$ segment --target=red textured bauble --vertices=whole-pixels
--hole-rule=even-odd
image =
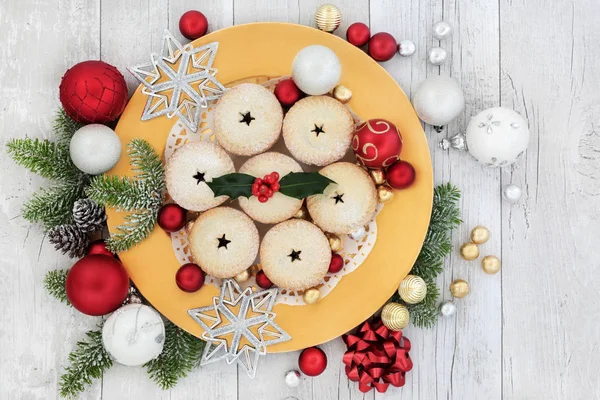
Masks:
[[[91,255],[98,254],[114,257],[115,254],[108,250],[105,242],[102,238],[91,243],[87,250],[87,255]]]
[[[204,284],[205,280],[205,274],[203,270],[196,264],[192,263],[188,263],[181,266],[176,273],[176,283],[179,288],[183,291],[191,293],[195,292],[201,288]]]
[[[176,232],[182,229],[185,225],[187,221],[187,211],[180,206],[174,203],[170,203],[162,206],[158,211],[157,220],[158,225],[166,232]]]
[[[84,256],[72,267],[68,273],[65,286],[68,299],[77,310],[85,314],[93,316],[99,316],[107,314],[119,308],[128,295],[129,287],[129,278],[122,264],[113,257],[100,254]]]
[[[303,95],[303,92],[300,90],[292,79],[284,79],[277,84],[274,90],[275,95],[283,107],[290,107],[296,103]]]
[[[381,168],[388,167],[396,161],[402,149],[402,137],[397,127],[392,123],[383,119],[371,119],[360,126],[355,132],[352,141],[352,148],[358,160],[367,167],[372,168]]]
[[[395,39],[391,34],[385,32],[381,32],[374,35],[370,38],[369,43],[368,51],[370,56],[377,61],[387,61],[391,59],[395,54],[397,50],[397,43]]]
[[[60,86],[60,101],[66,113],[76,121],[86,124],[97,123],[104,124],[116,120],[122,113],[127,103],[128,95],[127,87],[123,76],[116,68],[102,61],[86,61],[75,65],[66,72],[62,79]]]
[[[255,278],[257,285],[264,289],[268,289],[272,287],[274,285],[266,275],[263,270],[259,270],[255,277]]]
[[[194,40],[199,38],[203,36],[207,32],[208,26],[208,22],[206,17],[199,11],[192,10],[187,12],[182,15],[179,21],[179,27],[181,34],[185,37],[190,40]]]
[[[332,273],[336,273],[342,270],[344,266],[344,260],[342,256],[336,253],[335,252],[332,256],[329,267],[328,272]]]
[[[370,38],[370,30],[368,26],[363,23],[357,22],[349,26],[346,33],[346,40],[355,46],[360,47],[365,45],[369,42]]]
[[[386,172],[387,182],[392,188],[397,189],[404,189],[410,187],[414,182],[416,177],[416,173],[414,167],[409,162],[405,161],[397,161],[389,167]]]
[[[327,365],[327,357],[325,353],[320,349],[316,347],[312,347],[303,350],[300,355],[298,361],[300,370],[307,376],[318,376],[326,369]]]

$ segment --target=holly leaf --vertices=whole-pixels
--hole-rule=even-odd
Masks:
[[[256,178],[250,175],[241,173],[233,173],[225,175],[213,179],[211,182],[207,182],[207,184],[215,194],[215,197],[223,195],[228,196],[233,200],[239,197],[245,197],[249,198],[252,194],[252,186]]]
[[[316,172],[310,172],[308,173],[304,172],[298,173],[292,172],[280,179],[280,193],[293,198],[302,199],[309,196],[322,193],[328,185],[336,182]]]

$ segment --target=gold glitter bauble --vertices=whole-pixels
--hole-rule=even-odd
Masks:
[[[333,253],[334,252],[340,252],[343,248],[343,239],[339,236],[335,234],[331,233],[327,233],[326,235],[329,241],[330,247]]]
[[[294,216],[296,219],[308,220],[309,216],[309,214],[306,208],[303,206],[298,210]]]
[[[377,188],[378,199],[380,203],[386,203],[393,199],[394,194],[393,190],[390,186],[386,185],[382,185]]]
[[[341,22],[341,13],[339,9],[334,5],[330,4],[324,4],[317,9],[315,15],[315,22],[317,27],[321,30],[329,33],[333,33],[339,26]]]
[[[251,276],[249,269],[247,269],[234,277],[235,281],[239,283],[243,283],[247,281]]]
[[[463,259],[471,261],[477,259],[479,256],[479,249],[477,245],[471,242],[470,242],[463,244],[460,249],[460,254]]]
[[[493,255],[488,255],[483,258],[481,264],[482,268],[486,274],[495,274],[499,271],[501,267],[501,263],[499,258]]]
[[[421,277],[414,275],[407,275],[403,280],[398,288],[398,292],[403,301],[409,304],[416,304],[422,301],[425,297],[427,293],[427,286],[425,282]]]
[[[383,323],[387,328],[391,330],[396,331],[400,330],[404,328],[409,324],[410,320],[410,315],[408,309],[404,305],[392,302],[385,305],[382,310],[381,314],[381,318]]]
[[[464,280],[460,279],[456,279],[451,283],[450,288],[451,295],[457,298],[463,298],[468,295],[469,291],[469,287],[468,283]]]
[[[482,244],[488,241],[490,237],[490,231],[484,226],[479,225],[481,226],[476,226],[471,232],[471,241],[476,244]]]
[[[321,294],[318,288],[313,287],[308,289],[304,291],[303,298],[304,302],[307,304],[315,304],[320,298]]]
[[[332,92],[332,96],[337,100],[344,104],[348,103],[351,100],[352,96],[352,91],[346,87],[342,85],[337,85],[333,90]]]
[[[373,169],[369,170],[369,173],[375,184],[376,185],[381,185],[385,183],[386,179],[386,175],[384,170],[379,168],[377,169]]]

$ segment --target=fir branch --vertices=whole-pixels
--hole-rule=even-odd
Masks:
[[[60,389],[60,396],[64,398],[72,398],[84,391],[86,386],[91,384],[93,380],[100,378],[105,370],[111,367],[113,363],[108,353],[105,349],[102,342],[102,331],[100,330],[86,332],[87,340],[77,342],[76,349],[69,354],[69,359],[70,365],[66,368],[65,372],[61,377],[59,385]]]
[[[47,272],[44,281],[44,286],[48,293],[60,301],[69,305],[70,305],[66,292],[65,284],[67,275],[69,270],[67,269],[60,269],[56,270],[51,270]]]
[[[83,186],[73,185],[59,185],[46,190],[44,188],[33,194],[32,198],[27,201],[23,206],[23,218],[32,223],[42,223],[47,230],[59,225],[73,223],[73,217],[72,212],[74,203],[80,198],[84,196],[83,190]]]
[[[150,187],[160,195],[165,188],[164,173],[164,167],[161,159],[150,144],[144,140],[137,138],[129,142],[129,148],[128,153],[130,157],[133,171],[137,174],[137,178],[146,182],[149,187]]]
[[[127,177],[121,177],[113,175],[101,175],[93,178],[90,185],[86,189],[86,196],[102,206],[115,208],[119,211],[125,211],[129,212],[146,209],[152,209],[158,207],[162,202],[162,198],[156,194],[155,188],[142,181]]]
[[[83,126],[83,125],[74,120],[61,108],[57,111],[56,116],[54,121],[53,130],[54,135],[57,144],[68,149],[69,144],[72,137],[75,132]]]
[[[117,232],[112,234],[110,238],[105,241],[108,249],[113,252],[118,253],[128,250],[142,241],[152,233],[157,217],[157,210],[146,210],[135,211],[125,217],[125,224],[117,226]]]
[[[411,319],[414,325],[420,327],[430,328],[434,326],[438,318],[437,299],[439,296],[439,289],[434,281],[426,281],[427,285],[427,293],[425,299],[419,303],[414,305],[406,304],[406,305],[410,313]]]
[[[179,379],[186,377],[191,370],[198,365],[206,342],[199,339],[179,328],[168,320],[165,324],[165,341],[163,351],[156,359],[152,360],[144,365],[151,379],[157,383],[164,391],[175,386]]]

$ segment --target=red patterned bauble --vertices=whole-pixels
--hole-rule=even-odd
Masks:
[[[284,79],[277,84],[274,90],[275,95],[283,107],[290,107],[294,104],[301,98],[303,94],[292,79]]]
[[[397,189],[404,189],[410,187],[414,182],[416,177],[416,173],[414,167],[408,161],[397,161],[388,168],[386,172],[387,182],[392,188]]]
[[[205,279],[205,274],[203,270],[196,264],[192,263],[188,263],[181,266],[176,273],[176,283],[179,288],[183,291],[191,293],[197,291],[204,285]]]
[[[383,119],[371,119],[360,126],[355,132],[352,141],[352,148],[358,160],[367,167],[372,168],[381,168],[388,167],[396,161],[402,149],[402,137],[397,127],[392,123]]]
[[[397,43],[395,39],[391,34],[385,32],[381,32],[374,35],[370,38],[369,43],[368,51],[370,56],[377,61],[387,61],[391,59],[395,54],[397,50]]]
[[[327,365],[327,356],[320,348],[316,347],[309,347],[311,348],[304,349],[301,353],[298,361],[300,370],[307,376],[318,376],[326,369]]]
[[[172,203],[161,206],[158,212],[157,223],[162,229],[167,232],[176,232],[182,229],[185,225],[187,221],[187,211],[179,205]]]
[[[62,79],[60,86],[60,101],[66,113],[76,121],[86,124],[97,123],[104,124],[115,120],[121,115],[127,103],[128,93],[126,84],[123,75],[114,67],[102,61],[86,61],[75,65],[66,72]]]
[[[91,243],[87,251],[87,255],[91,255],[98,254],[105,255],[113,257],[115,254],[108,250],[108,249],[104,240],[102,238]]]
[[[370,30],[368,26],[363,23],[357,22],[349,26],[346,33],[346,39],[352,44],[358,47],[364,46],[369,42],[370,38]]]
[[[342,256],[336,253],[335,252],[332,256],[330,263],[328,272],[332,273],[336,273],[342,270],[344,266],[344,260]]]
[[[100,254],[84,256],[72,267],[68,273],[65,286],[68,299],[77,310],[85,314],[95,316],[105,315],[119,308],[128,295],[129,287],[129,279],[124,267],[119,261],[112,257]]]
[[[179,21],[179,27],[181,34],[185,37],[190,40],[194,40],[199,38],[203,36],[207,32],[208,26],[208,22],[206,17],[199,11],[192,10],[187,12],[182,15]]]
[[[266,275],[263,270],[259,270],[255,277],[255,278],[257,285],[264,289],[268,289],[272,287],[274,285]]]

